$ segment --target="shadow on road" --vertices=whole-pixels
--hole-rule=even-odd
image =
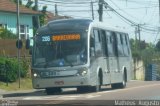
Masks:
[[[35,96],[47,96],[46,92],[44,91],[46,90],[37,90],[37,91],[23,92],[16,92],[8,93],[1,95],[4,97],[2,98],[13,97],[20,97]],[[56,93],[52,95],[54,96],[59,95],[73,95],[82,94],[93,93],[95,92],[82,92],[80,93],[76,91],[78,90],[74,89],[70,89],[72,90],[64,90],[60,93]],[[110,88],[102,88],[101,91],[98,92],[100,92],[114,90]]]

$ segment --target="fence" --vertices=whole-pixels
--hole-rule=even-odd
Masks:
[[[0,39],[0,56],[15,57],[16,57],[18,52],[17,53],[18,49],[16,47],[16,39]],[[23,43],[23,47],[21,50],[20,48],[21,56],[29,56],[29,50],[26,50],[25,47],[25,43]],[[23,42],[25,42],[24,40]]]
[[[146,74],[145,77],[146,75],[145,80],[149,81],[153,81],[157,80],[157,77],[158,65],[154,64],[149,64],[146,70]]]

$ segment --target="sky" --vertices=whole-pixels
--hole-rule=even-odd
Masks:
[[[112,11],[108,8],[109,9],[104,8],[103,15],[103,22],[110,26],[115,27],[126,30],[129,34],[130,38],[134,38],[135,40],[135,28],[138,23],[141,27],[141,40],[145,40],[147,42],[155,44],[160,38],[159,28],[160,24],[159,17],[159,5],[158,1],[160,0],[103,0],[107,3],[115,10],[124,17],[136,24],[134,25],[117,15]],[[57,6],[58,14],[64,16],[70,16],[76,18],[83,18],[92,19],[91,5],[91,1],[93,1],[94,17],[97,22],[99,20],[99,16],[97,11],[98,9],[98,1],[100,0],[39,0],[39,7],[40,9],[43,5],[47,5],[47,10],[51,12],[55,13],[55,4],[57,4]],[[23,0],[25,1],[27,0]]]

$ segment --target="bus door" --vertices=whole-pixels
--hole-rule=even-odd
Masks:
[[[103,56],[102,60],[104,69],[103,72],[103,76],[104,74],[103,79],[105,80],[103,80],[105,84],[110,84],[111,82],[111,76],[109,68],[109,64],[108,53],[108,49],[107,44],[108,40],[108,36],[107,36],[105,31],[103,30],[100,31],[100,32],[102,40],[103,55]]]
[[[123,42],[121,38],[120,33],[116,32],[114,34],[114,42],[115,56],[116,54],[115,58],[116,56],[117,68],[115,72],[116,80],[115,78],[116,82],[122,82],[122,70],[124,61],[121,61],[121,60],[123,57],[123,47],[122,46]]]
[[[111,83],[116,83],[118,79],[117,77],[118,75],[118,65],[117,61],[116,50],[115,46],[116,40],[114,36],[114,33],[110,31],[106,31],[106,34],[108,38],[107,47],[108,45],[108,59],[109,69],[111,76]]]

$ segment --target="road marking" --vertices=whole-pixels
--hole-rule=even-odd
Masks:
[[[160,84],[154,84],[150,85],[147,85],[134,87],[121,89],[112,90],[99,92],[87,94],[83,95],[84,94],[76,95],[70,95],[66,96],[68,95],[56,96],[52,95],[54,96],[49,96],[49,98],[46,94],[47,97],[42,97],[44,96],[40,97],[35,96],[33,97],[26,97],[22,99],[25,100],[47,100],[45,99],[50,100],[74,100],[79,98],[84,99],[97,98],[95,97],[103,96],[101,94],[107,93],[111,93],[115,92],[124,91],[135,89],[149,87],[156,86],[160,86]]]
[[[98,97],[102,95],[87,95],[86,99],[87,98],[88,99]]]
[[[147,87],[158,86],[159,85],[160,87],[160,84],[153,84],[151,85],[147,85],[134,87],[121,89],[114,90],[108,91],[97,92],[96,94],[110,93],[114,92],[125,91],[134,89]]]
[[[42,98],[40,97],[27,97],[23,98],[23,100],[42,100]]]

